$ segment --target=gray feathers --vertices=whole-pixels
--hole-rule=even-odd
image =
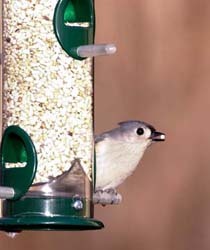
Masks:
[[[139,127],[149,128],[151,131],[151,132],[155,131],[155,128],[151,125],[145,122],[136,120],[130,120],[126,121],[123,121],[118,123],[119,127],[118,127],[112,130],[108,131],[107,131],[99,135],[95,136],[95,143],[101,142],[102,141],[106,139],[111,137],[116,139],[118,138],[120,139],[122,135],[133,130],[138,128]]]

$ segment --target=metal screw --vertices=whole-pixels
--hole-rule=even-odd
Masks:
[[[82,210],[83,208],[83,202],[82,201],[78,199],[79,200],[75,200],[73,203],[73,205],[72,205],[75,210]]]

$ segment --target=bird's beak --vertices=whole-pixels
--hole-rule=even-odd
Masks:
[[[165,141],[165,134],[160,132],[155,131],[153,132],[152,133],[150,137],[152,141]]]

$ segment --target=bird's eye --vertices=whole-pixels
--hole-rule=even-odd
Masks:
[[[138,128],[136,131],[137,134],[139,135],[143,135],[144,133],[144,129],[142,128]]]

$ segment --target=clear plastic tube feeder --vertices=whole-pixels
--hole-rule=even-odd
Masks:
[[[1,167],[0,171],[1,177],[0,189],[1,207],[0,230],[11,232],[26,230],[75,230],[98,229],[103,227],[103,223],[93,218],[93,203],[94,173],[93,106],[93,56],[111,54],[116,50],[114,45],[94,45],[94,4],[92,0],[18,0],[2,0],[1,5],[1,35],[0,43],[1,51],[1,81],[2,99],[1,104],[2,116]]]

